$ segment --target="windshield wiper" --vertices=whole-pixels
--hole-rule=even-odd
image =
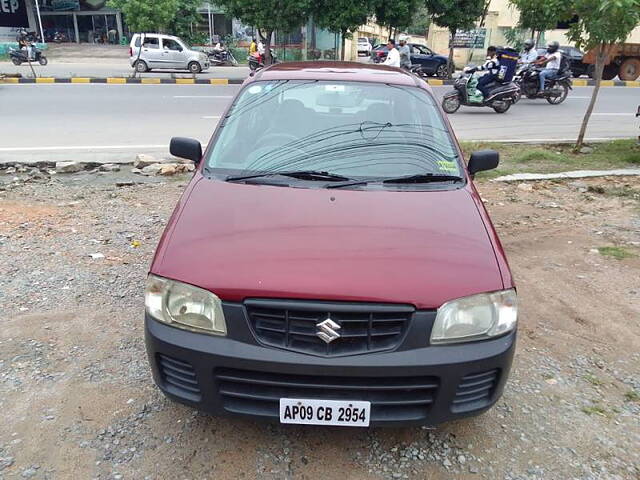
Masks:
[[[401,177],[384,179],[382,183],[387,184],[417,183],[426,183],[439,182],[452,181],[456,182],[464,180],[459,176],[428,173],[427,173],[425,174],[418,174]]]
[[[280,175],[304,180],[319,181],[347,181],[351,178],[336,174],[324,171],[306,170],[302,170],[298,171],[281,171],[265,172],[257,174],[234,176],[230,176],[225,179],[225,181],[240,181],[255,178]]]
[[[462,181],[463,177],[449,175],[435,174],[428,173],[430,174],[417,174],[404,177],[392,178],[384,177],[384,178],[356,180],[348,182],[329,185],[325,188],[334,189],[352,186],[363,185],[371,183],[381,182],[384,184],[390,184],[397,183],[395,184],[410,183],[426,183],[450,181]]]

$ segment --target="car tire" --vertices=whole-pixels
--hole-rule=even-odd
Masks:
[[[435,72],[435,76],[439,78],[447,78],[449,75],[449,70],[447,65],[446,63],[438,66]]]
[[[634,81],[640,77],[640,58],[628,58],[624,60],[620,67],[619,74],[621,80],[626,81]]]
[[[193,61],[188,64],[188,68],[189,72],[193,74],[197,74],[201,72],[202,71],[202,67],[201,66],[198,62]]]
[[[148,71],[149,71],[149,69],[145,61],[141,60],[137,60],[134,65],[135,71],[139,73],[144,73]]]

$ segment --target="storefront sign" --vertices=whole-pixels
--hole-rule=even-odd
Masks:
[[[457,32],[453,40],[453,47],[458,48],[484,48],[485,44],[486,34],[486,28],[473,29],[475,30],[463,31]]]
[[[26,0],[0,0],[0,27],[23,27],[28,28],[29,24],[26,5]]]
[[[80,9],[80,4],[79,0],[52,0],[51,5],[53,11],[72,11]]]

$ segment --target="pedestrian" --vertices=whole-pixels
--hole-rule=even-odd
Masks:
[[[411,60],[411,52],[410,48],[407,44],[407,37],[403,35],[399,39],[399,45],[398,50],[400,57],[400,67],[407,70],[410,70],[412,65]]]
[[[387,57],[383,63],[384,65],[388,65],[394,67],[400,67],[400,55],[398,51],[395,46],[395,42],[393,39],[389,39],[387,46],[388,50]]]

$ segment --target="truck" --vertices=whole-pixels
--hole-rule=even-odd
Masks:
[[[605,80],[611,80],[618,76],[620,80],[629,81],[634,81],[640,78],[640,43],[621,43],[613,48],[607,58],[603,72],[602,78]],[[582,62],[591,66],[588,70],[590,76],[593,76],[596,60],[596,49],[593,49],[584,54]]]

